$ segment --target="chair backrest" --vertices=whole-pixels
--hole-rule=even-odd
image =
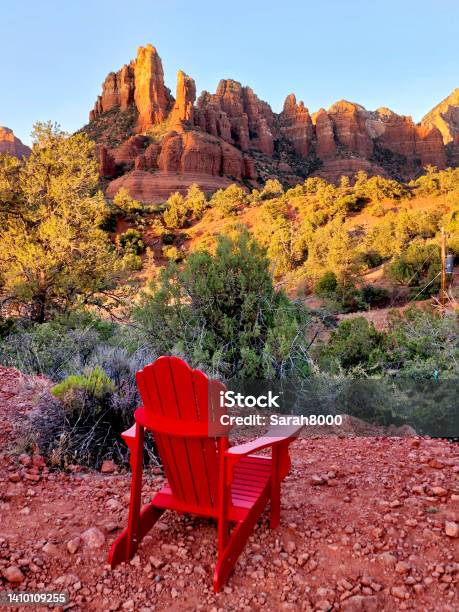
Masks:
[[[207,430],[210,414],[209,402],[210,392],[216,394],[225,389],[224,385],[216,381],[210,381],[202,371],[191,369],[184,361],[176,357],[161,357],[136,374],[136,378],[146,415],[150,423],[161,460],[170,486],[175,496],[187,503],[198,506],[213,507],[217,506],[219,457],[220,439],[207,436]],[[160,430],[155,431],[155,416]],[[228,443],[226,438],[223,443],[227,447]]]

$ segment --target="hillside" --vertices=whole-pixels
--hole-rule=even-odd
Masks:
[[[260,100],[251,88],[231,79],[221,80],[215,93],[203,91],[197,99],[195,81],[182,71],[178,71],[175,98],[165,84],[162,63],[157,51],[152,45],[138,48],[137,58],[106,77],[88,123],[83,129],[99,146],[101,173],[108,183],[107,194],[112,198],[122,186],[134,197],[145,203],[162,202],[173,191],[183,192],[194,182],[208,193],[235,181],[250,188],[258,186],[270,178],[278,178],[286,185],[295,185],[308,176],[321,176],[334,183],[343,175],[352,177],[358,171],[404,180],[416,178],[428,164],[441,169],[454,162],[445,127],[429,117],[417,126],[409,116],[401,116],[386,108],[370,111],[358,104],[344,100],[312,113],[292,93],[286,97],[282,112],[275,113],[267,102]],[[455,116],[458,101],[454,98],[448,116]]]

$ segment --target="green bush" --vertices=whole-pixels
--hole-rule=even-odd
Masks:
[[[103,401],[104,398],[114,392],[115,388],[113,383],[103,370],[97,366],[86,375],[80,374],[70,375],[52,388],[52,394],[62,401],[68,403],[70,399],[76,392],[81,391],[93,396],[97,400]]]
[[[362,301],[372,307],[381,308],[387,306],[390,302],[390,295],[389,291],[381,287],[377,287],[373,285],[365,285],[361,290]]]
[[[124,271],[137,271],[141,270],[143,266],[142,259],[140,256],[135,254],[131,252],[127,252],[122,258],[120,262],[121,269]]]
[[[38,398],[36,409],[29,416],[28,437],[55,466],[66,467],[70,464],[78,464],[98,468],[104,459],[111,459],[118,463],[127,463],[129,451],[120,436],[122,432],[132,425],[134,411],[139,404],[139,397],[135,382],[135,373],[154,359],[154,355],[142,349],[130,354],[125,348],[100,346],[91,356],[83,369],[67,377],[60,383],[54,387],[51,394],[46,393]],[[154,446],[148,437],[146,458],[155,461]]]
[[[215,211],[215,215],[219,218],[224,218],[234,216],[239,206],[248,202],[248,198],[244,190],[240,187],[234,184],[226,188],[217,190],[212,196],[210,203],[211,208]]]
[[[394,258],[388,270],[389,276],[398,283],[412,288],[413,295],[419,294],[420,299],[424,299],[434,293],[438,292],[439,282],[438,273],[440,269],[440,253],[438,245],[434,244],[412,243],[402,254]]]
[[[319,280],[316,284],[314,288],[315,293],[320,296],[332,294],[336,291],[338,285],[338,281],[335,273],[331,271],[327,271]]]
[[[144,296],[140,305],[133,314],[155,354],[180,354],[195,366],[200,365],[208,371],[229,377],[237,374],[248,377],[277,376],[304,366],[307,361],[305,330],[311,320],[304,308],[292,304],[283,293],[274,289],[265,252],[244,230],[233,238],[218,236],[215,256],[206,250],[190,254],[182,269],[173,264],[161,272],[159,279]]]
[[[316,352],[316,356],[321,367],[329,371],[339,371],[342,367],[346,372],[358,367],[369,372],[374,371],[382,367],[385,344],[385,337],[383,333],[377,331],[373,324],[369,322],[363,317],[359,316],[354,318],[341,321],[336,330],[332,331],[329,343],[321,346]]]
[[[367,252],[363,253],[361,257],[363,266],[368,270],[377,267],[382,264],[383,260],[382,256],[377,252],[372,250]]]
[[[141,233],[137,230],[130,227],[127,231],[117,236],[116,241],[118,248],[122,250],[125,254],[130,253],[130,254],[139,255],[144,252],[145,246],[143,242]]]

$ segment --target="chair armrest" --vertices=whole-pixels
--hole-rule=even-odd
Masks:
[[[272,447],[282,443],[290,443],[297,437],[303,426],[283,427],[272,428],[263,436],[253,441],[232,447],[227,450],[225,454],[229,456],[241,457],[268,447]]]

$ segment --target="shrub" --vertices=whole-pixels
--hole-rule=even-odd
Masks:
[[[179,192],[175,192],[170,196],[166,202],[166,207],[162,217],[167,228],[175,229],[184,227],[186,220],[186,212],[187,214],[185,199]]]
[[[143,266],[141,257],[131,252],[127,252],[121,260],[121,269],[124,271],[137,271],[141,270]]]
[[[170,261],[177,262],[183,259],[183,253],[175,246],[165,246],[162,250],[163,255]]]
[[[346,214],[353,212],[359,212],[363,208],[365,204],[365,200],[355,194],[350,194],[341,197],[337,199],[335,204],[337,211]]]
[[[61,382],[54,386],[52,390],[53,395],[66,403],[70,403],[73,395],[80,391],[90,394],[97,400],[102,401],[107,396],[114,391],[114,386],[111,380],[101,368],[97,366],[87,375],[70,375]]]
[[[459,339],[456,315],[441,317],[430,310],[412,306],[403,312],[395,311],[391,312],[389,317],[388,338],[388,360],[391,368],[407,376],[418,378],[433,378],[436,371],[440,379],[447,378],[457,379],[459,372]]]
[[[229,216],[233,216],[240,205],[247,203],[247,197],[245,191],[240,187],[234,184],[226,188],[217,190],[213,195],[210,201],[210,205],[215,211],[216,216],[220,218],[224,218]]]
[[[260,199],[265,200],[277,197],[283,194],[284,190],[282,185],[278,179],[268,179],[265,184],[263,189],[260,194]]]
[[[438,290],[438,280],[434,281],[440,269],[440,255],[438,245],[432,244],[417,243],[413,243],[399,256],[395,257],[388,270],[390,277],[398,283],[404,285],[417,288],[423,286],[427,288],[422,293],[424,297]]]
[[[234,237],[218,236],[215,255],[205,251],[194,252],[187,259],[182,269],[173,264],[161,272],[158,282],[151,285],[134,314],[154,352],[160,354],[177,354],[184,357],[192,364],[228,377],[238,374],[251,377],[284,375],[307,362],[305,331],[310,319],[306,311],[299,306],[292,305],[283,293],[274,289],[265,251],[243,230]]]
[[[361,294],[363,302],[373,307],[380,308],[387,306],[390,302],[390,296],[389,291],[381,287],[377,287],[373,285],[365,285],[361,290]]]
[[[382,264],[383,260],[382,256],[376,251],[371,251],[363,253],[361,257],[362,263],[366,269],[371,269],[377,267]]]
[[[316,284],[314,288],[314,292],[318,295],[328,295],[333,293],[337,290],[338,281],[335,273],[331,271],[327,271],[319,280]]]
[[[383,360],[383,352],[385,345],[385,338],[383,333],[377,331],[373,324],[369,322],[363,317],[359,316],[354,318],[341,321],[336,330],[332,331],[328,345],[323,345],[317,350],[316,355],[321,366],[327,370],[337,371],[341,368],[347,371],[359,366],[366,371],[373,371],[381,367]]]
[[[104,459],[112,459],[118,463],[125,463],[128,458],[128,449],[119,436],[123,431],[132,425],[134,409],[139,405],[139,397],[135,382],[135,373],[155,357],[143,350],[137,351],[130,356],[126,349],[105,347],[99,349],[93,354],[89,364],[80,372],[70,375],[52,389],[52,395],[45,394],[39,398],[37,409],[30,416],[30,431],[29,435],[38,446],[43,455],[49,458],[55,466],[65,467],[73,463],[99,468]],[[147,437],[147,458],[154,460],[154,450],[151,440]]]
[[[200,219],[208,205],[208,203],[205,195],[199,188],[197,184],[192,184],[188,189],[186,199],[186,208],[192,213],[192,218],[196,219]]]
[[[131,197],[126,188],[121,187],[113,198],[113,208],[115,209],[115,213],[123,215],[124,217],[133,221],[136,221],[143,212],[144,208],[143,204],[139,201]]]
[[[142,240],[142,236],[138,230],[131,228],[130,227],[127,231],[117,236],[116,241],[118,248],[122,250],[125,254],[130,253],[135,255],[139,255],[145,250],[145,246]]]

